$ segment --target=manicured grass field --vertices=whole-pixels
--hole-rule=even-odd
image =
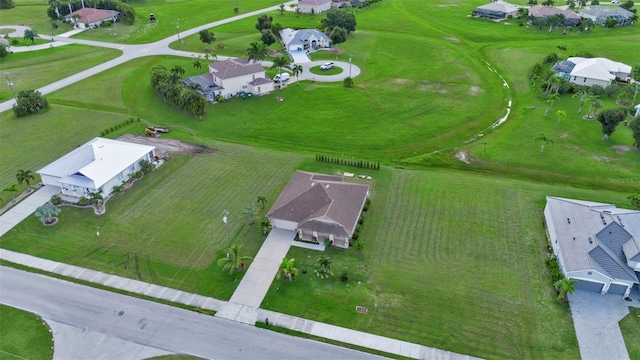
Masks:
[[[635,308],[629,307],[630,313],[618,323],[624,338],[626,347],[629,354],[630,359],[636,359],[640,358],[640,341],[638,341],[640,338],[640,308]]]
[[[11,80],[14,84],[14,90],[17,92],[21,90],[36,89],[117,57],[122,53],[118,50],[102,48],[96,48],[80,45],[66,45],[66,46],[25,53],[14,53],[3,60],[3,70],[9,73]],[[6,81],[1,81],[0,86],[0,100],[10,100],[13,96]],[[84,96],[77,93],[78,98],[86,97],[86,92]]]
[[[333,260],[334,279],[319,280],[313,273],[318,252],[292,248],[287,257],[295,258],[298,270],[308,270],[292,282],[281,280],[273,283],[261,307],[462,353],[488,358],[578,358],[578,350],[568,309],[556,301],[545,262],[547,244],[542,219],[545,194],[625,203],[623,197],[614,193],[535,184],[475,174],[469,172],[381,170],[373,173],[375,184],[370,210],[365,216],[364,232],[361,236],[367,246],[361,256],[353,248],[347,251],[331,249],[326,252]],[[340,282],[339,278],[345,269],[350,277],[347,283]],[[356,306],[366,306],[369,313],[361,314],[355,311]]]
[[[53,340],[48,326],[37,316],[31,313],[4,305],[0,305],[0,339],[0,359],[4,360],[15,359],[50,360],[53,356]]]
[[[244,244],[246,255],[254,256],[262,243],[262,237],[259,233],[259,225],[248,226],[248,219],[242,212],[251,202],[255,203],[257,196],[265,196],[269,203],[273,201],[292,173],[299,160],[298,155],[251,149],[243,146],[220,143],[213,144],[214,153],[194,156],[172,155],[170,161],[144,178],[131,189],[110,199],[106,205],[107,213],[99,218],[91,210],[63,207],[58,225],[51,227],[43,227],[35,217],[30,217],[0,240],[1,247],[75,265],[86,267],[223,299],[229,298],[242,274],[230,276],[214,264],[226,245],[226,235],[222,215],[224,208],[229,211],[229,230],[232,240]],[[46,161],[54,160],[56,156],[46,156]],[[100,235],[96,236],[98,226]]]

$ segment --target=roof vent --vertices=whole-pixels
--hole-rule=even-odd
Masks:
[[[593,242],[593,241],[592,237],[589,237],[588,239],[590,244],[594,243]]]
[[[327,188],[328,189],[330,185],[331,184],[326,184],[325,188]]]
[[[315,186],[315,182],[312,182],[311,186]]]
[[[567,218],[568,225],[569,224],[571,223],[570,218]]]
[[[573,238],[574,242],[576,239],[574,236]]]

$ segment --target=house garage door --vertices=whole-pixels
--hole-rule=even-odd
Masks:
[[[583,280],[578,280],[578,282],[575,286],[576,289],[586,290],[587,291],[596,292],[600,293],[602,289],[604,284],[600,283],[587,281]]]
[[[627,286],[625,285],[615,284],[611,284],[608,291],[609,294],[615,294],[624,295],[627,289]]]

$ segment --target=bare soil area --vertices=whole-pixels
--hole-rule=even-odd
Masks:
[[[210,153],[214,150],[205,146],[184,142],[179,140],[137,135],[131,134],[126,134],[119,137],[118,140],[147,145],[156,146],[156,155],[161,157],[169,153],[194,154]]]

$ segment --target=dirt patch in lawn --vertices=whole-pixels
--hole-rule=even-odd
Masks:
[[[477,86],[471,86],[469,90],[469,92],[472,96],[476,96],[479,94],[484,93],[484,89],[481,88]]]
[[[332,49],[328,51],[331,54],[343,54],[344,52],[344,50],[342,49]]]
[[[616,151],[617,154],[623,154],[631,150],[631,148],[630,146],[616,145],[614,146],[611,147],[611,148]]]
[[[156,148],[156,155],[161,157],[169,153],[192,154],[212,153],[213,149],[205,146],[189,143],[178,140],[136,135],[132,134],[126,134],[119,137],[118,140],[126,141],[134,143],[155,146]]]
[[[446,40],[452,41],[457,43],[461,42],[461,40],[455,37],[449,36],[443,38]]]
[[[456,159],[467,164],[471,164],[472,160],[469,155],[468,152],[468,150],[462,150],[455,154]]]
[[[433,84],[429,84],[429,83],[424,82],[416,88],[418,89],[418,90],[427,92],[436,92],[440,94],[444,94],[448,93],[448,91],[443,84],[437,83]]]

